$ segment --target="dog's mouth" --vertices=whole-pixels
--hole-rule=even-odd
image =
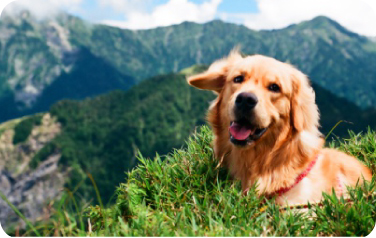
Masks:
[[[231,122],[229,129],[230,137],[230,141],[235,145],[239,146],[243,146],[250,145],[251,144],[257,140],[266,132],[268,128],[260,128],[251,124],[248,120],[244,119],[240,120]]]

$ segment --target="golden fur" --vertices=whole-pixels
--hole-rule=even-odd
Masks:
[[[342,194],[342,187],[355,185],[359,179],[363,178],[367,180],[371,179],[371,171],[353,157],[332,149],[323,149],[324,142],[318,129],[319,123],[319,114],[315,99],[315,95],[307,77],[302,73],[290,65],[265,56],[258,55],[242,57],[237,51],[233,51],[228,57],[214,62],[206,72],[188,78],[189,84],[195,87],[216,92],[218,96],[209,109],[208,120],[214,130],[214,147],[215,155],[224,165],[228,166],[233,176],[241,181],[244,193],[257,181],[259,193],[272,194],[281,188],[288,187],[292,185],[299,174],[306,170],[309,163],[318,156],[317,162],[309,174],[296,186],[276,201],[281,204],[287,202],[291,204],[319,201],[323,192],[331,193],[333,187],[337,191],[338,195]],[[235,98],[242,92],[254,93],[260,101],[254,109],[255,113],[254,120],[260,128],[268,128],[265,134],[251,145],[240,147],[233,145],[230,141],[229,129],[230,122],[234,120],[234,106]],[[274,93],[267,89],[271,83],[277,84],[281,89],[281,93]],[[232,80],[239,75],[244,76],[244,82],[236,84]]]

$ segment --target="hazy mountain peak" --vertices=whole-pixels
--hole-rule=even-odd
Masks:
[[[330,18],[326,16],[322,15],[320,16],[315,17],[311,20],[309,21],[312,22],[318,22],[326,24],[338,24],[337,22]]]
[[[317,17],[316,17],[311,20],[303,22],[299,24],[297,24],[297,26],[303,28],[307,28],[316,31],[325,31],[330,34],[335,34],[338,38],[341,35],[348,37],[365,38],[349,30],[334,20],[328,17],[324,16],[319,16]]]

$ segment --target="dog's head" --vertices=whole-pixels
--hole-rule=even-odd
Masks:
[[[318,134],[318,124],[319,116],[317,107],[315,103],[315,94],[309,83],[308,78],[302,73],[290,65],[265,56],[258,55],[243,57],[235,50],[227,58],[214,62],[207,71],[201,74],[194,76],[188,78],[189,84],[200,89],[215,91],[219,96],[212,108],[217,113],[220,118],[220,125],[214,125],[228,131],[226,139],[236,146],[240,146],[244,147],[253,146],[269,135],[275,137],[271,132],[277,128],[282,128],[287,126],[296,132],[306,131],[310,133]]]

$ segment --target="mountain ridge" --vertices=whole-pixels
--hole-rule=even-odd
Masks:
[[[376,43],[367,38],[351,32],[327,17],[317,17],[311,20],[276,30],[255,31],[243,26],[217,20],[202,24],[186,22],[176,25],[145,30],[129,30],[103,25],[92,24],[74,16],[62,13],[52,20],[36,20],[29,14],[23,12],[23,16],[16,20],[3,14],[0,20],[0,57],[0,68],[4,69],[0,77],[0,105],[14,105],[15,110],[10,110],[0,120],[1,121],[41,111],[46,111],[55,100],[44,97],[45,107],[34,108],[37,99],[48,93],[48,86],[63,73],[68,75],[80,56],[80,49],[87,49],[93,56],[101,59],[112,68],[112,75],[122,74],[125,78],[126,88],[116,88],[125,90],[145,79],[153,76],[171,72],[176,72],[195,64],[209,64],[215,60],[224,56],[237,45],[241,45],[245,54],[264,54],[292,64],[308,75],[312,80],[338,96],[346,98],[363,108],[372,107],[376,104],[376,95],[370,94],[369,90],[376,90],[376,71],[372,66],[376,60]],[[81,99],[103,93],[93,91],[92,93],[81,95]],[[19,70],[30,62],[34,62],[25,72]],[[70,99],[71,95],[61,95],[59,99]],[[40,45],[40,49],[33,47],[36,43]],[[18,52],[30,52],[25,55]],[[49,63],[40,65],[44,61]]]

